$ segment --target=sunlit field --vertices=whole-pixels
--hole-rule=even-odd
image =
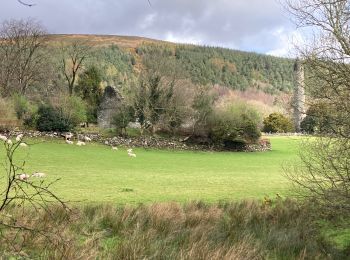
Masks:
[[[68,201],[75,202],[110,202],[118,204],[132,204],[171,201],[184,202],[196,200],[211,202],[269,197],[288,195],[289,183],[283,175],[282,166],[287,164],[297,159],[298,144],[300,139],[296,137],[271,137],[273,151],[267,152],[246,153],[230,152],[201,152],[158,150],[134,149],[137,157],[133,159],[127,155],[126,149],[121,148],[117,151],[113,151],[108,146],[92,143],[82,147],[66,144],[62,141],[56,140],[33,139],[28,141],[31,147],[21,148],[17,157],[18,162],[24,157],[26,162],[26,172],[31,173],[36,171],[46,173],[48,181],[60,179],[52,188],[61,197]]]

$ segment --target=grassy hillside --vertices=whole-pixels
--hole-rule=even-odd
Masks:
[[[245,90],[251,88],[256,88],[266,93],[275,94],[281,92],[288,92],[292,89],[293,83],[293,60],[254,53],[245,52],[221,48],[200,46],[184,44],[178,44],[140,37],[122,36],[94,35],[49,35],[47,39],[49,46],[56,48],[63,43],[67,44],[77,41],[92,47],[90,58],[88,63],[100,66],[103,77],[107,84],[112,84],[117,85],[126,79],[136,75],[140,70],[143,56],[148,54],[152,55],[156,53],[166,57],[175,57],[178,65],[182,66],[194,83],[205,85],[207,84],[224,86],[236,90]]]
[[[47,40],[50,44],[54,45],[58,45],[62,43],[67,43],[76,41],[80,41],[84,42],[90,46],[95,47],[108,47],[112,45],[116,45],[122,48],[129,49],[134,49],[145,43],[149,43],[158,44],[163,43],[172,44],[169,42],[161,41],[143,37],[131,36],[102,35],[77,34],[53,34],[47,36]]]

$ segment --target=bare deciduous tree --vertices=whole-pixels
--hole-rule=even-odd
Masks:
[[[74,90],[74,86],[77,79],[78,74],[83,68],[85,62],[89,55],[88,52],[88,47],[85,42],[75,41],[70,45],[66,46],[62,46],[61,51],[62,55],[61,62],[61,69],[67,82],[69,94],[72,95]]]
[[[20,93],[24,95],[26,93],[28,86],[40,80],[42,76],[42,69],[45,62],[45,56],[41,49],[45,40],[45,30],[37,21],[30,19],[25,20],[11,20],[3,22],[0,28],[0,91],[3,96],[8,96],[15,92]]]
[[[311,198],[323,206],[324,212],[331,213],[350,212],[350,65],[350,2],[345,0],[299,0],[295,1],[287,1],[288,10],[292,13],[297,25],[308,28],[308,32],[314,31],[313,39],[309,41],[298,51],[303,59],[307,72],[305,81],[306,85],[306,90],[309,96],[309,105],[321,104],[327,108],[327,131],[320,133],[319,138],[313,138],[303,145],[303,150],[300,154],[301,163],[292,171],[287,172],[287,176],[301,189],[301,194]]]

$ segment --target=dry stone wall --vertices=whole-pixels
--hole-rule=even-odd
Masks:
[[[191,143],[187,143],[185,140],[177,138],[166,138],[147,136],[143,136],[130,138],[122,137],[104,137],[97,133],[83,134],[79,133],[74,135],[71,141],[84,140],[84,137],[89,137],[93,142],[97,142],[105,145],[112,146],[133,148],[138,147],[157,149],[189,150],[196,151],[223,151],[226,150],[222,147],[208,145],[199,145]],[[22,134],[28,138],[40,138],[38,137],[47,138],[64,139],[64,133],[52,132],[26,131],[10,131],[8,132],[0,133],[7,136],[16,136]],[[271,144],[269,140],[265,138],[260,140],[257,144],[246,145],[243,151],[248,152],[254,152],[271,151]]]

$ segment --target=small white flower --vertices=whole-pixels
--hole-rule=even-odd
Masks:
[[[27,147],[29,146],[25,143],[20,143],[19,147],[20,146],[23,147]]]
[[[132,150],[131,148],[127,150],[128,153],[132,153],[133,152],[133,148]]]
[[[12,139],[8,139],[7,142],[7,144],[12,145],[13,144],[11,140]]]
[[[3,135],[0,135],[0,140],[1,140],[5,142],[7,141],[7,137]]]
[[[23,134],[19,134],[16,138],[17,143],[18,142],[22,140],[23,136]]]
[[[72,145],[73,143],[73,141],[67,140],[66,139],[66,143]]]

